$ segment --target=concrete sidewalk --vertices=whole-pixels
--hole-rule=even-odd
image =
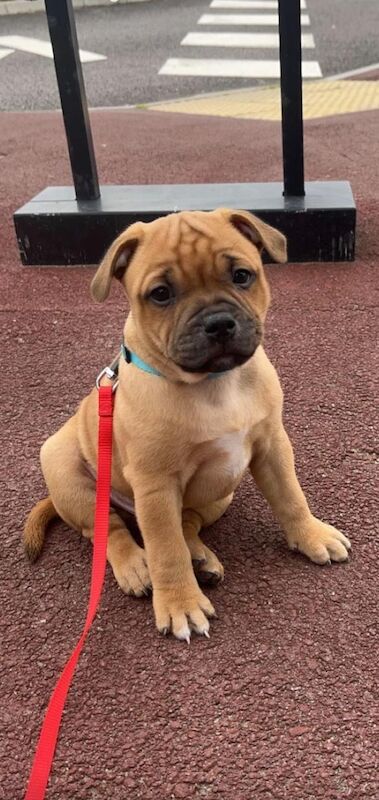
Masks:
[[[101,609],[79,664],[67,706],[47,796],[48,800],[174,800],[180,798],[227,800],[376,800],[379,794],[377,672],[379,578],[377,494],[378,364],[378,162],[375,151],[379,114],[375,111],[306,122],[306,179],[349,179],[359,209],[357,261],[352,264],[312,264],[268,267],[274,302],[267,321],[266,348],[280,374],[285,394],[285,422],[294,445],[300,478],[314,512],[342,529],[354,543],[349,564],[321,569],[287,550],[279,526],[247,477],[227,515],[205,535],[227,568],[224,585],[207,591],[218,612],[209,642],[195,637],[189,647],[155,633],[150,600],[135,600],[121,595],[108,569]],[[92,551],[90,545],[59,522],[50,532],[41,560],[31,567],[24,559],[20,539],[24,519],[32,504],[45,493],[37,456],[42,441],[68,417],[118,347],[126,306],[117,286],[105,307],[93,306],[88,295],[91,268],[21,268],[11,218],[13,211],[47,184],[71,183],[61,117],[54,113],[1,115],[0,165],[2,177],[0,255],[2,360],[1,437],[4,483],[2,495],[3,556],[0,562],[0,594],[2,629],[0,703],[0,800],[22,799],[43,714],[56,679],[80,632],[87,602]],[[101,180],[108,183],[153,183],[281,180],[280,124],[146,111],[101,111],[91,114]]]

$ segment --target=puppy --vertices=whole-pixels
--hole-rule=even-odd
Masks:
[[[203,579],[222,580],[224,569],[215,554],[203,544],[199,534],[202,528],[213,524],[226,511],[245,472],[248,468],[283,527],[290,549],[298,549],[318,564],[347,560],[350,543],[341,532],[313,517],[296,476],[292,448],[282,422],[282,392],[276,372],[262,346],[263,326],[271,297],[262,266],[261,252],[264,248],[275,262],[286,262],[286,242],[283,235],[247,212],[222,209],[211,212],[180,212],[148,223],[133,223],[111,246],[91,282],[92,297],[102,303],[108,296],[113,276],[123,284],[131,309],[125,325],[114,411],[112,482],[112,499],[107,556],[118,584],[127,594],[142,595],[152,586],[156,626],[161,633],[171,632],[179,639],[189,641],[192,630],[208,636],[210,618],[215,610],[200,587]],[[41,447],[41,465],[50,496],[34,506],[25,525],[24,542],[29,558],[35,559],[42,548],[45,526],[56,514],[92,541],[97,460],[97,388],[92,389],[72,418]],[[120,506],[133,502],[145,549],[140,548],[128,530]]]

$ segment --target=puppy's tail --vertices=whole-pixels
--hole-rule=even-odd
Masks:
[[[23,541],[26,554],[31,562],[36,561],[42,551],[46,529],[49,523],[54,517],[59,516],[57,512],[50,496],[40,501],[33,507],[26,520],[23,535]]]

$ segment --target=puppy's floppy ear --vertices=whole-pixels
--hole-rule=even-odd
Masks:
[[[247,211],[230,211],[229,214],[230,221],[237,230],[257,247],[260,252],[264,248],[275,261],[281,263],[287,262],[287,244],[285,236],[277,230],[262,221]]]
[[[127,230],[122,232],[109,248],[95,274],[90,286],[91,296],[98,302],[102,302],[108,297],[112,278],[113,276],[121,280],[140,242],[142,231],[142,226],[138,223],[131,226]]]

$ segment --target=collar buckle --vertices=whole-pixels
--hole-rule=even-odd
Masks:
[[[119,382],[118,379],[118,373],[119,357],[117,357],[112,363],[101,370],[96,379],[95,385],[99,391],[101,383],[103,377],[107,377],[109,380],[113,381],[112,388],[112,393],[115,392]]]

